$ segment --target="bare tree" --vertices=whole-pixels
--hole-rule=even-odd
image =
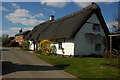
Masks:
[[[115,23],[116,21],[117,23],[117,25],[112,25],[116,30],[117,33],[120,33],[120,1],[118,4],[118,11],[117,15],[114,16]]]
[[[114,24],[112,25],[115,30],[116,33],[120,33],[120,15],[119,17],[115,17],[114,19],[116,23],[117,24]]]

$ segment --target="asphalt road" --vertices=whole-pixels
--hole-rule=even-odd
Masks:
[[[2,51],[2,74],[3,78],[75,78],[74,76],[68,73],[63,71],[63,70],[58,69],[45,62],[42,60],[41,60],[38,58],[33,54],[26,51],[20,49],[8,48],[3,48]]]

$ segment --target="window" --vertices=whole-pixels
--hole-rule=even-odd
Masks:
[[[58,49],[62,49],[62,42],[58,42]]]
[[[100,28],[99,24],[93,24],[93,31],[98,32],[100,32]]]
[[[101,44],[95,44],[95,51],[101,51]]]

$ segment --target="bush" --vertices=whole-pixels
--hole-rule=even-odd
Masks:
[[[56,53],[56,49],[55,51],[56,47],[54,46],[55,45],[51,46],[52,42],[48,40],[45,40],[41,41],[39,46],[40,48],[40,50],[39,50],[41,54],[48,55],[55,54]]]
[[[106,52],[104,56],[105,60],[105,64],[115,67],[120,67],[119,58],[120,60],[120,52],[116,50],[113,50],[111,54],[110,51]]]
[[[4,38],[2,38],[2,46],[7,47],[9,47],[10,39],[6,37]]]
[[[14,41],[11,41],[10,43],[10,47],[18,47],[19,45],[19,43]]]
[[[26,50],[30,50],[29,49],[30,44],[29,41],[24,41],[22,44],[22,49]]]

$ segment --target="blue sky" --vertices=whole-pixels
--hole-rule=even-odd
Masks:
[[[12,36],[18,33],[18,29],[19,31],[22,27],[23,30],[30,30],[36,25],[48,20],[50,15],[54,15],[55,17],[55,19],[57,19],[64,16],[72,13],[82,9],[83,8],[91,4],[92,3],[86,2],[81,2],[83,3],[77,2],[2,2],[2,8],[0,8],[0,9],[2,12],[2,31],[1,29],[0,33],[9,34],[11,36]],[[112,30],[111,25],[116,23],[116,21],[114,19],[118,13],[118,2],[100,2],[98,3],[97,3],[101,9],[101,11],[105,20],[105,21],[107,25],[111,32]]]

